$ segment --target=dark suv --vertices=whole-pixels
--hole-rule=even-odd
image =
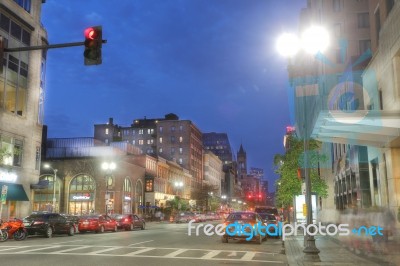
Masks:
[[[115,214],[112,216],[117,222],[117,227],[120,229],[124,229],[128,231],[130,231],[134,229],[135,228],[139,228],[143,230],[145,229],[145,223],[144,219],[141,218],[134,214]]]
[[[57,213],[34,213],[29,216],[24,218],[23,221],[25,227],[29,235],[43,235],[48,238],[51,238],[53,234],[68,234],[69,236],[73,236],[75,232],[74,225],[72,221],[61,215]]]

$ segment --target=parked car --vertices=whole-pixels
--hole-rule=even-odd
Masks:
[[[206,221],[206,217],[205,214],[201,213],[195,213],[193,217],[193,218],[195,221],[196,222],[204,222]]]
[[[145,230],[145,221],[144,219],[139,217],[135,214],[114,214],[113,213],[112,218],[116,220],[118,229],[124,229],[127,231],[131,231],[136,228],[140,228],[141,230]]]
[[[116,220],[107,215],[95,214],[91,214],[93,215],[82,216],[79,220],[78,229],[80,233],[84,233],[90,231],[97,233],[102,233],[106,231],[111,231],[116,232],[118,228]]]
[[[25,227],[28,232],[28,235],[43,235],[48,238],[51,238],[55,234],[67,234],[70,236],[74,236],[75,230],[73,223],[65,217],[57,213],[34,213],[29,216],[24,218],[23,221]]]
[[[260,234],[256,234],[255,231],[254,226],[260,222],[265,225],[262,219],[257,213],[253,212],[232,212],[227,218],[224,223],[231,235],[225,233],[222,237],[222,242],[227,243],[229,239],[239,240],[243,240],[252,237],[249,239],[261,244],[263,240],[267,240],[267,235],[263,236]],[[243,228],[245,233],[241,233],[240,227],[235,233],[237,223],[238,224],[244,225],[248,224],[252,226],[252,228],[248,227]],[[235,226],[227,227],[231,224],[236,224]],[[250,234],[253,229],[253,235]]]
[[[75,230],[75,234],[76,233],[80,232],[78,230],[78,226],[80,217],[75,215],[69,214],[67,214],[61,213],[62,217],[63,216],[69,221],[73,224]]]

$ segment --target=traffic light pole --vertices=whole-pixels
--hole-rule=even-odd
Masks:
[[[77,46],[81,46],[85,45],[85,42],[75,42],[71,43],[65,43],[49,45],[35,46],[22,47],[10,48],[4,48],[3,51],[6,52],[18,52],[23,51],[40,50],[56,48],[61,48]],[[107,43],[107,40],[102,40],[102,43]]]

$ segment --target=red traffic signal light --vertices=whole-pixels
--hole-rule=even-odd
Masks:
[[[102,63],[102,56],[101,52],[102,44],[102,27],[100,26],[96,26],[92,27],[86,28],[84,32],[85,39],[84,64],[87,65],[97,65]]]

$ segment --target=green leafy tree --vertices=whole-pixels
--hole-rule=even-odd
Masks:
[[[203,184],[202,186],[198,188],[192,189],[191,194],[191,198],[197,201],[197,207],[201,209],[205,209],[209,210],[211,206],[211,210],[216,209],[217,203],[215,198],[213,202],[213,196],[211,195],[215,195],[218,190],[218,188],[214,186],[206,184]]]
[[[285,154],[276,154],[274,158],[275,172],[281,176],[276,182],[277,187],[276,202],[277,206],[282,206],[285,208],[292,206],[293,202],[294,196],[301,194],[301,187],[302,181],[298,176],[298,170],[302,168],[305,165],[304,160],[304,141],[291,134],[286,141],[290,147]],[[319,153],[321,143],[312,139],[308,141],[308,153],[307,151],[309,173],[311,180],[311,190],[316,193],[320,197],[326,198],[328,196],[327,189],[328,188],[325,180],[320,177],[318,169],[319,164],[326,161],[327,159],[325,155]]]

